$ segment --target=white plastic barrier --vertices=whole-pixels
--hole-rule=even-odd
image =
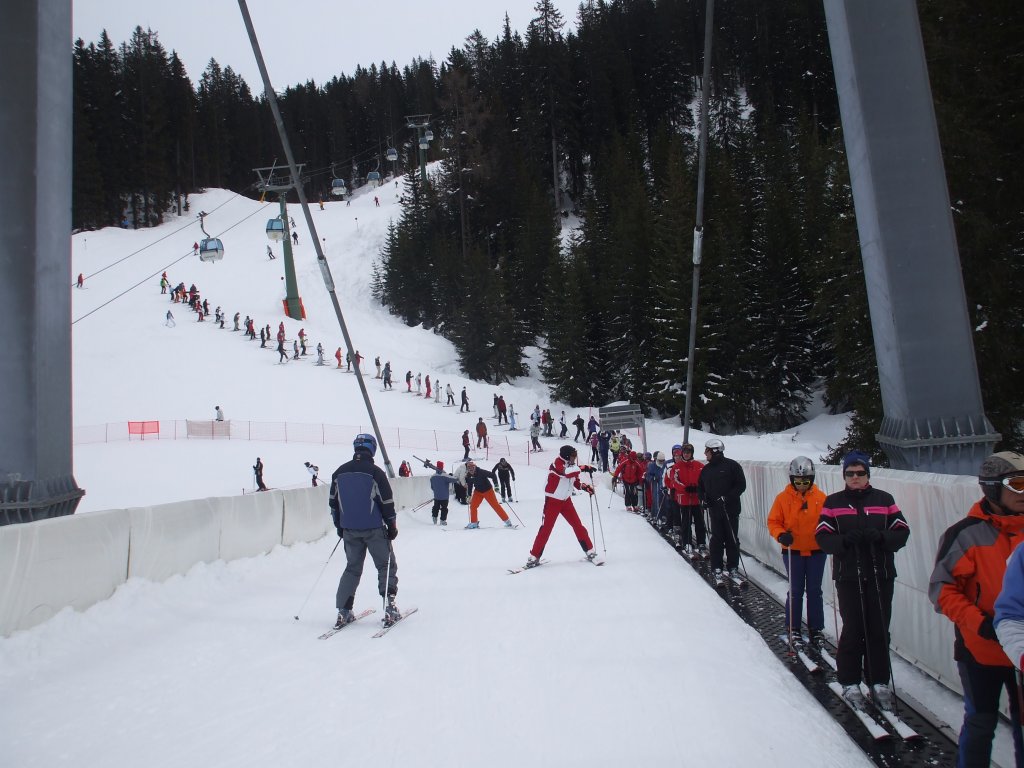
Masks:
[[[333,530],[328,503],[329,485],[316,487],[195,500],[156,506],[114,510],[56,518],[32,523],[0,526],[0,637],[42,623],[68,605],[80,611],[110,596],[127,578],[136,577],[160,581],[189,570],[195,563],[237,559],[269,552],[275,545],[317,540]],[[395,479],[392,483],[397,508],[410,507],[430,496],[429,476]]]
[[[911,531],[907,546],[895,555],[897,573],[891,623],[891,643],[895,651],[955,691],[962,692],[953,657],[953,631],[951,621],[936,612],[928,597],[928,584],[940,536],[948,527],[964,517],[981,495],[976,477],[933,474],[874,468],[872,472],[871,484],[892,494],[908,521]],[[788,464],[771,462],[742,462],[747,480],[747,491],[743,496],[740,523],[740,542],[743,550],[782,574],[785,570],[779,544],[770,538],[766,528],[768,514],[775,497],[788,483]],[[816,483],[826,494],[842,490],[843,484],[840,469],[834,466],[817,466]],[[827,600],[831,600],[832,590],[829,582],[823,587]],[[831,564],[826,573],[826,583],[831,581]]]
[[[87,515],[62,517],[30,523],[0,526],[0,634],[5,636],[16,630],[29,628],[47,620],[67,606],[82,610],[109,597],[125,579],[128,567],[129,518],[125,510],[112,510]]]

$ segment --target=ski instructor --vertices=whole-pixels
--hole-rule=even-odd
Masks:
[[[386,473],[373,462],[378,443],[372,434],[358,434],[353,441],[354,454],[352,460],[340,466],[332,475],[329,504],[333,521],[339,537],[343,539],[347,563],[339,582],[336,599],[338,614],[335,630],[355,620],[353,609],[354,598],[362,573],[365,557],[368,550],[377,570],[379,594],[385,598],[384,626],[389,626],[402,617],[394,601],[398,583],[396,562],[391,542],[398,534],[392,490]]]
[[[555,523],[560,515],[570,524],[582,549],[586,554],[586,559],[599,565],[603,563],[598,554],[585,527],[581,522],[570,497],[574,487],[592,496],[594,492],[593,486],[580,481],[580,473],[584,471],[592,473],[594,469],[588,466],[576,467],[577,451],[572,445],[563,445],[559,451],[559,455],[550,466],[544,493],[545,497],[542,523],[524,568],[537,567]]]

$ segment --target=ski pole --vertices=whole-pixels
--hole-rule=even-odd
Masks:
[[[871,650],[869,646],[869,640],[867,614],[864,591],[863,577],[859,554],[856,547],[854,553],[856,565],[858,593],[862,626],[861,625],[864,654],[864,666],[869,680],[874,680],[874,676],[871,661]]]
[[[606,555],[607,553],[607,549],[603,529],[603,525],[600,513],[599,505],[595,505],[597,509],[597,519],[600,530],[603,550]]]
[[[505,502],[508,506],[519,522],[521,526],[525,527],[523,522],[509,502]]]
[[[386,577],[382,594],[383,616],[382,623],[387,622],[387,597],[390,586],[390,576],[392,568],[392,563],[394,559],[393,543],[389,537],[388,541],[389,549],[386,573]],[[385,536],[387,536],[387,530],[385,527]]]
[[[889,680],[892,690],[892,700],[893,710],[898,716],[898,706],[896,702],[896,689],[891,655],[889,629],[886,625],[884,634],[887,659],[887,663],[889,668]],[[868,543],[867,552],[868,550],[869,563],[873,575],[879,611],[879,617],[880,621],[885,621],[885,611],[883,610],[882,597],[877,570],[875,567],[874,554],[871,548],[871,544]],[[867,638],[867,634],[865,630],[865,639]]]
[[[787,566],[788,586],[787,605],[789,609],[788,614],[787,631],[789,650],[790,654],[794,654],[793,635],[793,616],[794,612],[793,599],[793,589],[792,585],[793,581],[792,562],[792,546],[787,547]]]
[[[512,488],[514,499],[517,503],[518,501],[518,496],[515,478],[513,476],[512,478]]]
[[[591,531],[595,530],[595,517],[594,508],[595,504],[593,495],[589,495],[589,499],[591,515]]]
[[[739,544],[736,532],[734,529],[728,513],[725,509],[725,498],[721,497],[723,513],[725,516],[725,525],[729,532],[733,544],[736,548],[738,558],[738,562],[745,578],[749,578],[748,574]],[[739,520],[739,514],[737,514],[737,528]]]
[[[420,509],[431,503],[433,500],[433,498],[430,498],[418,504],[411,509],[412,512],[416,512]]]
[[[293,618],[298,621],[302,610],[304,609],[331,559],[335,553],[343,538],[339,537],[338,541],[335,545],[307,595],[298,612]]]

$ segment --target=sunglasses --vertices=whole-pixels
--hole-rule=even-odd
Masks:
[[[844,474],[845,477],[866,477],[868,474],[868,472],[864,470],[853,470],[849,471],[845,471]]]
[[[812,479],[800,478],[796,478],[791,481],[794,486],[810,486],[812,483]]]

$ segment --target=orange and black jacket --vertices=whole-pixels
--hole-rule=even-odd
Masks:
[[[796,555],[808,556],[820,550],[815,538],[816,528],[826,495],[813,483],[805,494],[797,490],[790,483],[776,498],[768,515],[767,524],[770,535],[777,541],[780,534],[786,531],[792,532],[794,540],[791,548]],[[784,555],[788,548],[783,546]]]
[[[953,621],[955,629],[954,658],[959,661],[974,661],[982,665],[1010,667],[1011,663],[998,642],[978,635],[983,620],[994,616],[994,604],[1001,591],[1007,560],[1024,536],[1024,516],[1004,516],[994,514],[987,501],[982,500],[972,506],[966,518],[949,527],[941,538],[929,584],[929,596],[938,611]]]

